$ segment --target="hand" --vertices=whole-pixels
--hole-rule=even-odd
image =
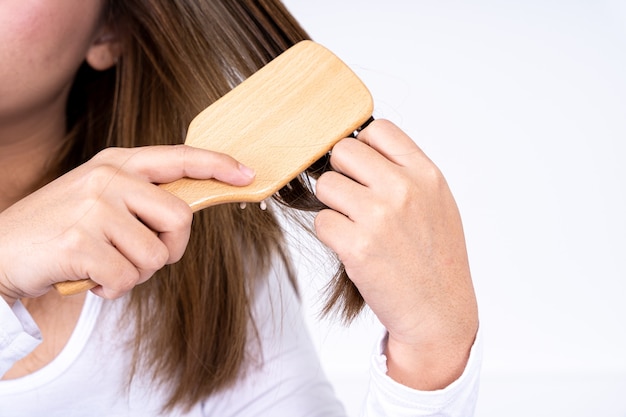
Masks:
[[[117,298],[148,279],[164,265],[178,261],[184,253],[189,237],[193,211],[183,201],[153,184],[169,182],[185,177],[200,179],[215,178],[233,185],[243,186],[253,181],[253,172],[226,155],[181,145],[134,148],[130,149],[112,148],[102,151],[89,161],[28,196],[0,213],[0,293],[11,305],[17,298],[42,296],[56,282],[89,278],[100,285],[92,291],[105,298]]]
[[[331,164],[336,171],[324,173],[316,184],[316,196],[331,209],[320,212],[316,219],[316,232],[321,241],[330,247],[344,264],[348,275],[358,288],[364,299],[388,331],[387,360],[388,374],[398,381],[414,388],[427,390],[443,388],[458,378],[464,369],[478,326],[477,307],[470,275],[461,219],[454,199],[442,174],[412,140],[391,122],[377,119],[360,133],[357,139],[347,138],[338,143],[332,151]]]

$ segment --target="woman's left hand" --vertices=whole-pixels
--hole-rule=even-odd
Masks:
[[[407,135],[389,121],[376,120],[360,133],[357,139],[347,138],[339,142],[332,151],[331,163],[336,172],[330,171],[320,177],[316,186],[317,197],[331,209],[319,212],[315,224],[318,238],[336,252],[364,299],[388,331],[387,356],[388,374],[399,382],[416,389],[431,390],[444,388],[460,376],[464,369],[478,328],[477,306],[470,274],[462,225],[456,204],[444,178],[439,170]]]

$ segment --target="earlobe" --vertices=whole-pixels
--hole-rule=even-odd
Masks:
[[[89,48],[86,55],[85,59],[89,66],[98,71],[104,71],[114,66],[117,62],[121,53],[121,46],[118,38],[116,34],[110,30],[103,30],[103,32],[97,37]]]

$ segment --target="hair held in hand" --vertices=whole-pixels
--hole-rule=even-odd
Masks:
[[[122,53],[115,67],[103,72],[94,71],[85,64],[79,71],[71,92],[67,110],[67,138],[56,175],[72,169],[107,147],[127,147],[183,143],[185,130],[195,115],[296,42],[308,37],[280,2],[269,0],[109,0],[105,6],[107,22],[119,37]],[[130,298],[128,316],[136,330],[133,345],[136,367],[140,367],[157,381],[171,386],[167,408],[188,407],[213,393],[234,383],[242,370],[251,327],[251,302],[255,276],[263,276],[276,256],[289,265],[280,224],[271,210],[262,210],[255,204],[243,210],[235,204],[211,207],[196,213],[189,246],[182,260],[161,270],[150,280],[134,289]],[[282,210],[316,211],[324,208],[311,191],[310,178],[316,178],[329,164],[322,159],[306,173],[292,181],[274,197]],[[325,312],[337,311],[347,323],[358,315],[364,304],[360,295],[341,267],[330,284]]]

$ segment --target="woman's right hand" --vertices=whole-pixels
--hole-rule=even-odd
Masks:
[[[54,283],[89,278],[100,285],[91,290],[104,298],[118,298],[138,284],[147,280],[164,265],[176,262],[182,257],[189,238],[193,212],[185,202],[153,184],[170,182],[185,177],[200,179],[214,178],[236,186],[245,186],[253,181],[254,172],[226,155],[181,145],[131,148],[110,148],[102,151],[89,161],[38,190],[0,213],[0,294],[10,304],[23,297],[35,297],[46,293]]]

